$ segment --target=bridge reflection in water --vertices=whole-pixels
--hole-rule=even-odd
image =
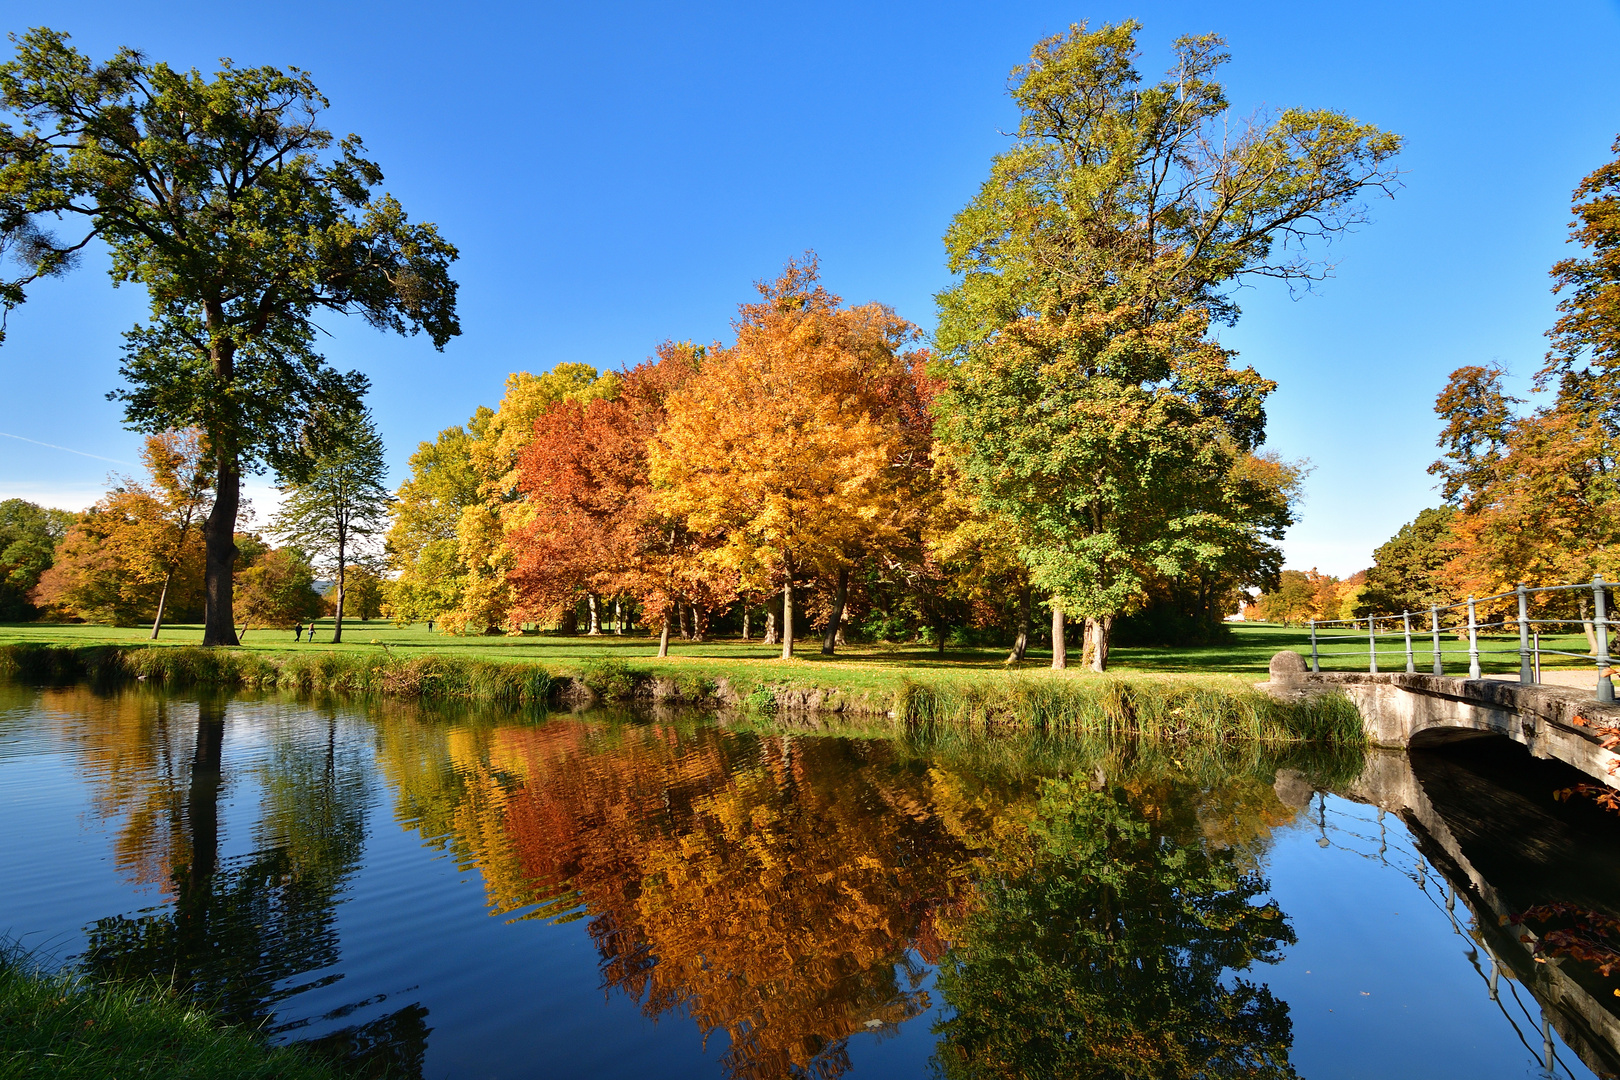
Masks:
[[[1534,925],[1514,921],[1527,910],[1541,904],[1564,904],[1601,916],[1620,919],[1620,833],[1612,816],[1583,800],[1558,801],[1553,794],[1584,779],[1560,763],[1537,760],[1507,740],[1485,737],[1414,746],[1411,752],[1373,751],[1357,781],[1334,793],[1377,808],[1375,818],[1365,819],[1331,805],[1321,792],[1309,792],[1298,775],[1279,773],[1278,795],[1298,805],[1304,795],[1322,845],[1378,861],[1406,875],[1429,902],[1444,911],[1480,978],[1480,986],[1550,1076],[1575,1075],[1559,1057],[1555,1032],[1589,1069],[1602,1076],[1620,1076],[1620,1000],[1589,965],[1539,951]],[[1389,829],[1387,815],[1397,815],[1405,829]]]

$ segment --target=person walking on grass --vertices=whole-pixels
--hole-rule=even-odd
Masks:
[[[301,642],[304,627],[301,622],[295,625],[295,642]]]

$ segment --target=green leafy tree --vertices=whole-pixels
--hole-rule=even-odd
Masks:
[[[1366,217],[1361,198],[1391,189],[1399,137],[1332,111],[1290,109],[1246,126],[1232,123],[1225,91],[1212,77],[1227,57],[1217,36],[1182,38],[1168,78],[1150,85],[1135,70],[1137,22],[1046,38],[1012,77],[1011,94],[1021,113],[1015,144],[993,160],[990,177],[945,235],[950,268],[962,278],[939,295],[939,341],[949,382],[939,400],[941,438],[957,446],[963,476],[989,508],[1015,522],[1019,549],[1036,587],[1053,594],[1058,608],[1088,620],[1092,666],[1105,667],[1111,620],[1141,598],[1149,574],[1177,579],[1193,567],[1219,561],[1288,522],[1271,507],[1259,512],[1230,496],[1233,468],[1264,439],[1264,400],[1275,386],[1209,339],[1210,324],[1236,320],[1233,285],[1260,276],[1307,286],[1329,270],[1305,246],[1341,234]]]
[[[1258,963],[1275,962],[1294,936],[1245,849],[1179,837],[1115,792],[1090,792],[1083,781],[1049,782],[1029,831],[1029,846],[979,878],[980,907],[967,918],[941,968],[938,985],[952,1015],[938,1025],[940,1072],[954,1080],[1000,1077],[1285,1078],[1296,1076],[1288,1061],[1292,1033],[1287,1004],[1240,974]]]
[[[352,563],[347,566],[345,576],[345,601],[347,610],[364,622],[378,618],[382,613],[386,598],[386,583],[373,566],[366,563]],[[335,613],[337,596],[335,586],[323,596]]]
[[[0,128],[0,245],[25,263],[23,275],[0,284],[0,302],[7,310],[22,302],[29,282],[68,270],[76,254],[98,239],[111,248],[113,281],[144,284],[151,301],[151,320],[126,334],[121,399],[129,425],[148,432],[198,427],[215,459],[215,499],[204,526],[208,602],[204,645],[236,644],[231,599],[242,470],[293,466],[300,437],[319,415],[354,406],[366,387],[363,375],[337,373],[312,349],[317,314],[356,313],[378,328],[407,333],[426,331],[437,348],[459,333],[448,266],[457,254],[429,224],[412,224],[394,197],[372,195],[383,174],[352,134],[332,153],[333,136],[316,122],[326,102],[307,73],[265,67],[236,69],[227,60],[213,77],[172,68],[126,47],[100,65],[72,47],[65,34],[40,27],[17,39],[14,59],[0,67],[0,106],[14,121]],[[50,231],[64,220],[74,224],[65,238]]]
[[[56,547],[67,533],[77,516],[71,512],[46,508],[21,499],[0,500],[0,621],[22,621],[36,617],[38,610],[29,600],[29,595],[52,564]]]
[[[386,470],[383,445],[369,413],[354,413],[334,425],[339,434],[324,449],[310,453],[310,460],[299,470],[306,479],[283,489],[284,499],[271,527],[285,542],[311,553],[335,574],[335,623],[332,642],[341,642],[345,606],[347,573],[357,554],[363,551],[365,544],[383,533],[392,496],[385,482]]]
[[[1444,605],[1452,602],[1441,574],[1452,554],[1447,545],[1452,539],[1451,523],[1455,512],[1451,507],[1426,508],[1374,552],[1374,565],[1367,573],[1366,585],[1352,611],[1355,616],[1425,611],[1430,605]]]

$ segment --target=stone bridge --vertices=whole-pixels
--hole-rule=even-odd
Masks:
[[[1620,729],[1620,704],[1599,704],[1591,694],[1571,687],[1405,673],[1307,673],[1299,653],[1285,652],[1272,659],[1270,682],[1259,685],[1277,697],[1295,697],[1341,691],[1357,706],[1373,746],[1402,749],[1428,747],[1445,741],[1498,735],[1525,746],[1535,757],[1556,759],[1608,785],[1620,788],[1620,755],[1604,747],[1602,728]]]

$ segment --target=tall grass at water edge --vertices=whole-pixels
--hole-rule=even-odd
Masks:
[[[895,716],[907,724],[955,728],[1014,726],[1065,734],[1156,739],[1247,740],[1259,742],[1362,746],[1367,741],[1360,713],[1347,697],[1337,693],[1283,701],[1251,689],[1186,680],[1147,677],[1084,679],[1011,678],[942,686],[905,680],[896,693]]]
[[[760,713],[794,712],[820,703],[820,711],[891,716],[900,726],[1002,727],[1068,734],[1204,740],[1236,739],[1263,742],[1364,746],[1366,736],[1355,706],[1339,693],[1284,702],[1230,681],[1151,676],[1055,678],[1012,674],[934,684],[900,676],[891,693],[855,696],[833,689],[812,692],[797,684],[727,685],[722,696],[717,682],[693,672],[654,693],[655,675],[617,660],[590,661],[570,676],[556,676],[537,664],[488,661],[436,653],[399,659],[387,652],[261,652],[191,647],[96,646],[73,648],[18,643],[0,647],[0,674],[47,681],[136,679],[167,687],[210,687],[518,705],[545,705],[559,688],[578,685],[609,702],[660,696],[690,703],[729,704]]]
[[[0,943],[0,1076],[20,1079],[99,1080],[109,1077],[162,1080],[333,1080],[347,1073],[299,1048],[267,1046],[257,1031],[226,1025],[155,982],[96,984],[70,973],[50,973],[37,969],[26,955],[12,944]]]
[[[496,662],[434,655],[397,659],[386,653],[319,652],[276,654],[186,647],[154,648],[104,646],[70,649],[25,644],[0,647],[0,674],[47,680],[89,679],[96,682],[136,679],[170,687],[212,687],[455,700],[462,699],[511,704],[544,704],[550,697],[553,680],[547,669],[533,664]]]

